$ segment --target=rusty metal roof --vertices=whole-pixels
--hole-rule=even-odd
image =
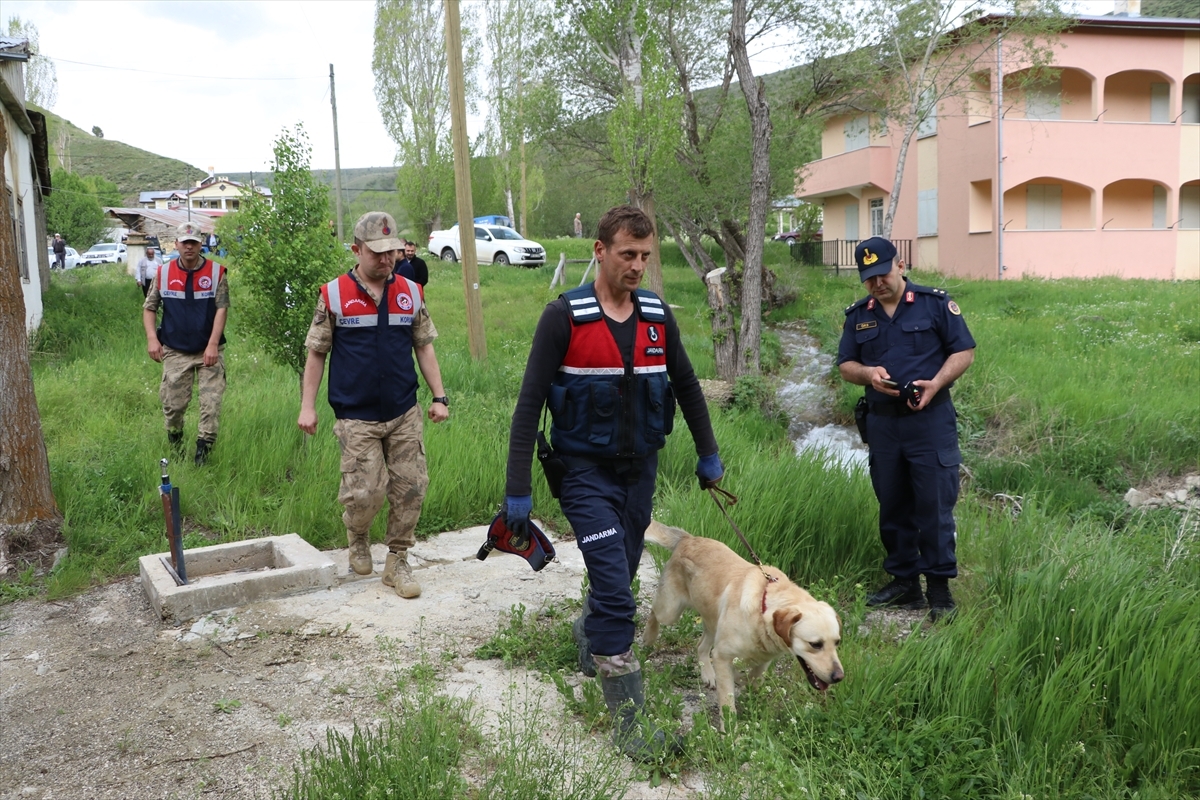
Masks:
[[[177,226],[189,220],[199,226],[203,232],[208,233],[214,230],[216,219],[212,216],[196,209],[191,209],[190,216],[187,209],[175,210],[144,208],[112,207],[105,207],[105,212],[123,222],[132,230],[140,228],[140,218],[146,218],[173,227]]]

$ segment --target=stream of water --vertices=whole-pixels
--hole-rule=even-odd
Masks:
[[[856,428],[834,424],[831,409],[835,395],[828,378],[834,358],[821,352],[816,341],[801,327],[781,327],[776,329],[785,356],[791,359],[791,367],[777,392],[778,402],[789,418],[789,433],[798,455],[807,451],[819,454],[828,466],[850,470],[867,468],[867,449]]]

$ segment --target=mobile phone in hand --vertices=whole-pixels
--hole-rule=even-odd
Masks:
[[[900,387],[896,382],[886,379],[880,379],[880,383],[884,386],[891,389],[896,389]]]

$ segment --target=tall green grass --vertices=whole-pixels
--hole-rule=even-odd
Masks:
[[[1118,504],[1123,488],[1147,477],[1200,469],[1200,325],[1194,285],[1107,281],[956,282],[923,275],[916,279],[948,288],[961,305],[979,345],[976,363],[956,387],[969,481],[958,508],[961,578],[953,585],[961,609],[956,621],[901,638],[887,628],[860,629],[862,594],[880,578],[876,505],[864,474],[825,470],[816,460],[795,457],[782,422],[745,409],[712,410],[730,489],[741,498],[731,513],[761,556],[841,607],[846,680],[821,696],[811,692],[790,662],[739,695],[737,727],[723,737],[701,716],[689,737],[690,765],[706,773],[706,797],[1082,797],[1174,798],[1200,795],[1200,569],[1195,532],[1172,511],[1130,512]],[[49,579],[50,593],[64,593],[110,575],[133,572],[136,556],[163,549],[156,466],[166,447],[157,397],[159,367],[145,358],[137,287],[112,268],[57,274],[51,289],[34,372],[57,495],[72,553]],[[260,358],[238,331],[236,267],[227,362],[229,386],[215,458],[209,467],[176,466],[190,538],[230,539],[295,530],[320,547],[342,542],[332,413],[321,402],[319,434],[307,440],[296,428],[297,378]],[[487,521],[503,494],[507,430],[536,320],[556,291],[548,288],[553,265],[534,270],[481,266],[488,359],[477,363],[468,354],[459,265],[432,262],[427,298],[441,335],[436,345],[451,403],[451,421],[424,429],[432,479],[418,534]],[[656,513],[665,521],[741,548],[723,517],[697,487],[693,444],[681,423],[662,455]],[[857,281],[778,263],[777,272],[797,289],[797,301],[771,315],[774,322],[802,318],[828,351],[836,348],[844,307],[861,294]],[[713,375],[703,288],[670,245],[664,246],[665,280],[689,352],[701,376]],[[511,642],[536,641],[557,670],[572,651],[565,617],[528,614],[490,647],[516,663],[531,657]],[[656,652],[644,654],[658,711],[679,712],[679,688],[696,683],[694,663]],[[332,761],[355,762],[393,744],[361,737],[326,743]],[[535,475],[535,512],[561,527],[557,505]],[[573,707],[596,725],[599,700],[585,688]],[[1019,517],[992,502],[997,492],[1024,496]],[[505,787],[523,786],[532,766],[506,771]],[[844,414],[858,393],[833,378]],[[572,265],[567,286],[577,284],[584,265]]]

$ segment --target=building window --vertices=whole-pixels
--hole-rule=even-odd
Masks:
[[[1180,188],[1180,218],[1179,227],[1183,229],[1200,229],[1200,184],[1189,184]]]
[[[1157,229],[1165,229],[1167,226],[1167,193],[1165,187],[1158,185],[1154,185],[1152,191],[1152,228]]]
[[[845,208],[845,240],[855,241],[859,240],[859,206],[856,200]]]
[[[1060,230],[1062,213],[1062,184],[1031,184],[1027,186],[1026,199],[1026,230]]]
[[[938,232],[938,207],[937,188],[918,192],[918,228],[917,233],[918,237],[929,236],[936,236]]]
[[[1150,85],[1150,121],[1156,123],[1171,123],[1170,107],[1169,84],[1153,82]]]
[[[922,94],[921,106],[926,115],[917,127],[916,131],[918,139],[936,135],[937,131],[937,104],[932,100],[933,91],[932,86]]]
[[[1026,95],[1026,118],[1038,120],[1061,120],[1062,108],[1062,87],[1061,78],[1036,86],[1030,87]]]
[[[868,117],[864,115],[851,120],[845,123],[844,128],[845,152],[866,148],[869,144],[869,130]]]
[[[869,200],[869,214],[871,233],[872,236],[882,236],[884,225],[884,211],[882,198],[877,198]]]

